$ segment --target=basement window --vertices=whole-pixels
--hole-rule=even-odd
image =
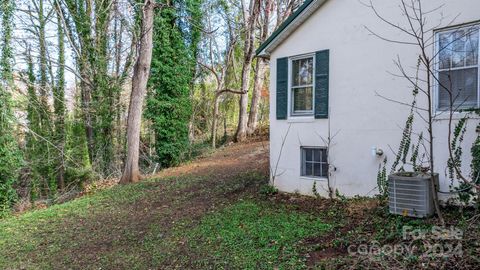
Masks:
[[[301,147],[301,156],[302,162],[301,175],[302,177],[323,178],[328,178],[328,168],[327,149],[322,148]]]

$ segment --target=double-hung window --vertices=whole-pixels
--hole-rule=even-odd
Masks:
[[[327,153],[327,149],[323,148],[318,148],[302,147],[301,149],[302,161],[301,176],[305,177],[322,178],[328,178],[328,166]]]
[[[296,116],[313,115],[314,111],[314,56],[308,57],[291,59],[291,96],[291,115]]]
[[[479,91],[479,25],[471,25],[465,27],[444,31],[437,33],[437,50],[436,55],[438,56],[437,75],[437,110],[442,111],[453,109],[454,110],[476,109],[480,107]]]

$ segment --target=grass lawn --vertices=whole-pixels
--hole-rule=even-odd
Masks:
[[[0,269],[307,269],[477,269],[480,264],[480,216],[475,211],[455,208],[445,208],[446,223],[464,232],[460,239],[453,241],[436,241],[444,247],[461,244],[461,253],[450,256],[437,256],[427,252],[424,240],[414,241],[415,251],[391,255],[375,251],[374,246],[409,245],[413,242],[403,239],[403,227],[408,226],[414,229],[430,230],[437,223],[436,219],[421,220],[389,215],[385,203],[374,199],[330,200],[309,198],[291,194],[264,195],[260,192],[266,181],[266,151],[260,142],[249,146],[241,145],[220,151],[212,156],[175,169],[165,171],[156,177],[134,185],[118,186],[98,191],[68,203],[0,220]],[[368,254],[362,254],[362,246],[366,247]]]
[[[286,268],[303,268],[306,259],[300,256],[299,241],[308,237],[318,237],[332,228],[320,217],[304,212],[293,211],[290,207],[263,200],[253,192],[265,179],[264,175],[252,173],[239,175],[230,185],[211,187],[208,177],[155,180],[129,186],[118,186],[68,203],[6,219],[0,222],[0,269],[49,269],[68,268],[137,269],[160,268],[228,268],[245,269],[281,267]]]

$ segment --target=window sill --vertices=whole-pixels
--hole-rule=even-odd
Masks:
[[[301,181],[302,180],[311,181],[328,181],[328,178],[320,177],[314,177],[300,176]]]
[[[291,116],[287,119],[288,124],[289,123],[310,123],[315,121],[315,120],[314,116],[303,117]]]
[[[455,120],[459,120],[467,116],[468,115],[470,115],[470,119],[480,119],[480,116],[479,116],[473,112],[467,113],[469,112],[454,112],[452,116],[452,119]],[[448,121],[450,118],[450,112],[448,111],[436,111],[434,115],[434,122],[437,121]]]

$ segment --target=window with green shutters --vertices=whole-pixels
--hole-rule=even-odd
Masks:
[[[308,55],[286,58],[281,58],[277,59],[276,115],[278,120],[285,120],[289,117],[301,117],[311,116],[317,119],[324,119],[328,118],[329,94],[329,50],[324,50]]]

